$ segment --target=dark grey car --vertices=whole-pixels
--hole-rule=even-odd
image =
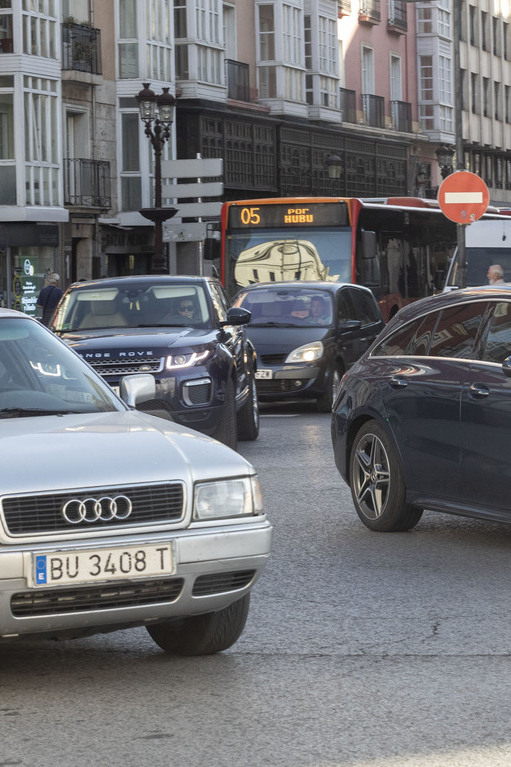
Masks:
[[[260,401],[270,401],[303,398],[315,399],[319,411],[330,412],[342,376],[371,344],[385,325],[374,295],[368,288],[351,284],[319,281],[293,281],[287,282],[254,284],[243,289],[234,299],[234,305],[250,310],[252,317],[246,333],[257,350],[257,391]]]

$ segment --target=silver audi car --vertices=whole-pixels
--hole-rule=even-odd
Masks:
[[[196,431],[134,409],[137,403],[154,397],[154,378],[150,375],[126,376],[121,383],[121,398],[71,349],[37,321],[16,311],[0,309],[0,514],[0,639],[4,641],[27,637],[69,638],[143,625],[163,651],[181,655],[204,655],[227,649],[240,637],[247,617],[251,588],[260,576],[270,554],[272,529],[264,513],[258,477],[252,465],[231,449]]]

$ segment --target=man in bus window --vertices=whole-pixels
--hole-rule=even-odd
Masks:
[[[504,284],[504,274],[502,266],[498,264],[494,264],[489,267],[487,275],[488,280],[490,285]]]

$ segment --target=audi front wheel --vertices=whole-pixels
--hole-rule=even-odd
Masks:
[[[244,628],[248,615],[250,599],[250,594],[248,593],[239,600],[216,612],[164,621],[156,624],[147,626],[147,631],[158,646],[168,654],[183,656],[197,656],[214,654],[229,648],[238,640]]]
[[[356,435],[351,452],[349,474],[352,497],[358,516],[369,529],[382,532],[395,532],[408,530],[417,525],[424,511],[415,507],[406,502],[406,490],[399,462],[394,448],[388,436],[375,420],[364,423]]]

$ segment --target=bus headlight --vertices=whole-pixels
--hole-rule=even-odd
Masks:
[[[316,341],[297,348],[290,353],[285,360],[285,363],[310,362],[318,360],[323,356],[324,348],[322,341]]]
[[[259,481],[256,475],[248,477],[196,484],[195,491],[193,516],[194,520],[204,520],[244,516],[253,516],[263,514],[262,496]]]

